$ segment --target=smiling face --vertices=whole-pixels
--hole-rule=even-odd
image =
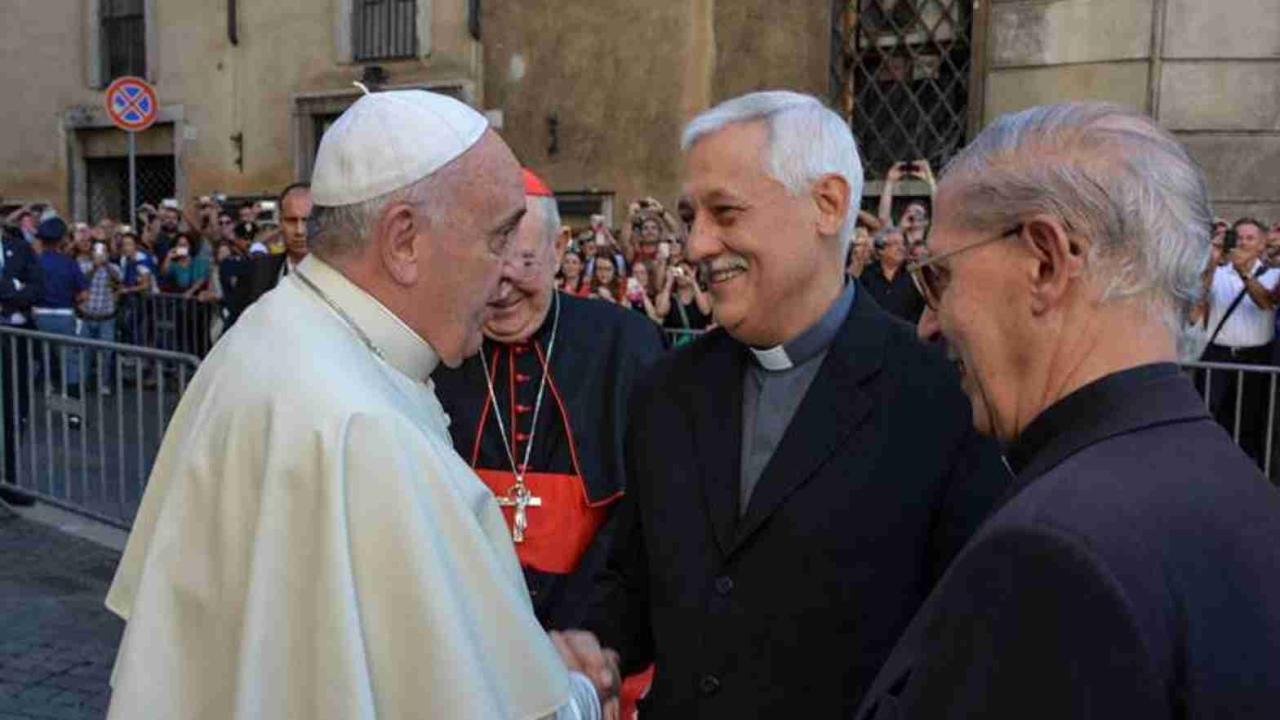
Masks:
[[[1016,381],[1028,363],[1027,352],[1034,342],[1027,329],[1031,319],[1027,276],[1013,260],[1018,243],[1013,238],[1006,242],[989,242],[938,262],[934,266],[945,282],[937,311],[926,308],[919,322],[918,335],[925,341],[945,339],[947,351],[960,370],[961,386],[971,402],[975,429],[985,434],[995,434],[997,418],[1013,419],[1017,408]],[[959,216],[954,203],[953,182],[944,181],[938,189],[935,219],[927,251],[934,257],[984,242],[1000,231],[976,230],[961,226],[955,219]]]
[[[1237,251],[1240,255],[1245,256],[1251,260],[1261,256],[1265,249],[1266,244],[1264,232],[1260,227],[1251,222],[1238,223],[1236,230],[1237,238]]]
[[[561,263],[561,271],[564,278],[568,281],[574,282],[581,278],[583,263],[581,257],[575,252],[568,252],[564,257]]]
[[[542,326],[550,306],[554,291],[555,259],[555,242],[540,198],[526,197],[527,211],[518,228],[502,270],[498,296],[490,305],[491,314],[485,326],[485,335],[498,342],[512,343],[525,341]]]
[[[811,197],[794,195],[766,172],[767,130],[763,121],[732,124],[695,142],[685,157],[684,195],[693,214],[693,224],[685,252],[687,259],[705,266],[716,322],[741,342],[764,347],[784,342],[804,327],[794,328],[796,307],[804,304],[816,277],[832,265],[833,252],[837,269],[843,265],[843,256],[835,240],[816,234],[817,211]]]

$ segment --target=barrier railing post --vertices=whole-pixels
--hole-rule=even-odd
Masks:
[[[76,336],[60,335],[0,326],[0,347],[6,350],[6,368],[0,375],[0,384],[14,392],[26,384],[32,398],[31,412],[44,414],[44,422],[32,417],[26,438],[19,432],[11,433],[19,469],[29,464],[30,472],[0,473],[0,483],[47,503],[121,527],[129,528],[141,493],[130,493],[131,486],[141,490],[173,410],[171,402],[175,397],[168,382],[170,373],[177,374],[179,391],[186,388],[186,377],[198,367],[198,357]],[[78,399],[69,382],[74,369],[81,369]],[[155,385],[147,383],[147,367],[158,364]],[[130,391],[126,391],[126,367],[137,370]],[[77,432],[67,419],[75,412],[83,420]],[[16,360],[19,351],[28,356],[25,372]],[[8,416],[16,421],[23,411],[15,406]],[[131,468],[129,460],[136,448],[137,465]]]

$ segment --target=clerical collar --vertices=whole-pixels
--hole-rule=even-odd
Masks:
[[[802,364],[822,352],[829,346],[844,323],[855,297],[856,283],[849,282],[839,296],[817,322],[792,340],[782,345],[763,349],[751,347],[751,353],[761,367],[767,371],[776,372],[787,370]]]
[[[1013,473],[1021,476],[1034,462],[1037,467],[1045,465],[1041,457],[1053,453],[1056,448],[1077,447],[1088,443],[1093,436],[1104,436],[1114,418],[1125,418],[1145,408],[1135,408],[1135,398],[1144,387],[1179,377],[1178,367],[1170,362],[1141,366],[1108,375],[1074,391],[1039,414],[1006,449],[1006,459]],[[1049,462],[1049,468],[1057,462]]]
[[[425,381],[439,364],[439,357],[429,344],[375,298],[356,285],[335,269],[310,253],[289,276],[303,282],[310,281],[325,297],[320,298],[336,304],[335,310],[347,315],[343,320],[354,324],[353,330],[362,333],[392,367],[415,381]]]

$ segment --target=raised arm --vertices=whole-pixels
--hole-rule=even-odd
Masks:
[[[886,175],[879,201],[878,216],[881,225],[892,225],[892,206],[897,184],[903,176],[903,162],[899,161],[894,163],[889,169]]]

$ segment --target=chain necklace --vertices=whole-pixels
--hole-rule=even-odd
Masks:
[[[381,350],[352,318],[346,312],[299,269],[294,267],[292,275],[335,312],[339,317],[357,336],[372,354],[380,360],[386,361],[384,354]]]
[[[486,353],[482,350],[480,354],[490,401],[494,408],[494,417],[498,424],[504,448],[516,482],[506,495],[498,498],[500,506],[515,508],[513,528],[513,540],[518,543],[524,541],[524,532],[527,527],[526,508],[541,506],[541,499],[533,496],[525,484],[524,475],[527,469],[538,428],[537,424],[550,372],[551,363],[558,332],[558,324],[560,316],[560,294],[553,290],[555,306],[551,334],[532,417],[530,431],[521,466],[517,464],[497,400]]]

